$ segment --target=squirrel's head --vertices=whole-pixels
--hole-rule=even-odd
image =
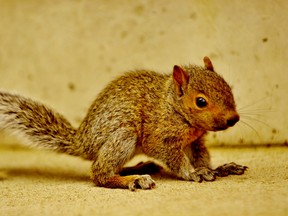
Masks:
[[[176,104],[175,108],[181,113],[190,124],[203,130],[214,131],[224,130],[235,125],[240,120],[239,114],[237,113],[233,95],[230,87],[222,77],[215,72],[211,61],[208,57],[204,57],[204,63],[205,67],[201,67],[192,65],[182,67],[175,65],[173,71],[173,79],[174,99],[176,99]]]

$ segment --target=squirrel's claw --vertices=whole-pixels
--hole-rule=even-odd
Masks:
[[[206,167],[199,167],[201,168],[197,168],[193,174],[192,180],[196,182],[200,182],[199,183],[203,181],[203,180],[208,181],[214,181],[215,179],[216,178],[214,173],[213,172],[213,171]]]
[[[223,177],[230,175],[241,175],[249,168],[246,166],[239,165],[233,162],[231,162],[218,167],[214,170],[213,171],[213,172],[216,176]]]

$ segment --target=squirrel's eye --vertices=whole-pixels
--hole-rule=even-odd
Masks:
[[[203,97],[200,97],[196,98],[196,104],[199,108],[203,108],[207,106],[207,102]]]

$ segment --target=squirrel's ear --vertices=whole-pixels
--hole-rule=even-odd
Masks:
[[[214,68],[212,63],[209,57],[205,56],[203,60],[204,62],[205,67],[207,70],[214,71]]]
[[[179,95],[177,96],[181,96],[185,93],[183,91],[187,89],[188,84],[189,80],[189,74],[185,71],[179,66],[175,65],[173,69],[173,81],[175,86],[176,92]]]

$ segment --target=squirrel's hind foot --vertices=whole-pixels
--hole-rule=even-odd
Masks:
[[[137,189],[142,189],[146,190],[147,189],[151,189],[155,188],[156,185],[154,180],[152,179],[150,175],[134,175],[122,176],[116,175],[111,177],[103,179],[98,179],[94,177],[93,180],[96,185],[108,188],[119,188],[128,189],[132,191],[134,191]]]
[[[128,186],[129,190],[134,191],[137,189],[150,189],[155,188],[156,185],[154,180],[149,176],[151,175],[139,175],[139,176],[135,178],[135,179],[130,182]]]

